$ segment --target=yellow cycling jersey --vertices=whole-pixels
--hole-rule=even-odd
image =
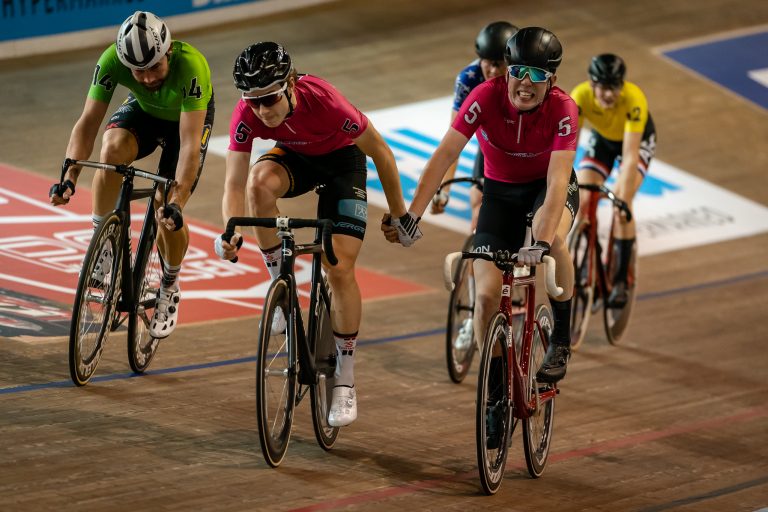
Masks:
[[[591,82],[586,81],[576,86],[570,94],[579,108],[579,128],[583,125],[585,118],[602,137],[612,141],[621,142],[625,132],[643,132],[647,123],[649,115],[646,96],[638,86],[625,80],[620,96],[612,109],[603,109],[596,101]]]

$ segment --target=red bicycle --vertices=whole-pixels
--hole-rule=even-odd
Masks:
[[[609,342],[615,345],[619,342],[627,327],[635,299],[637,278],[637,243],[633,248],[628,269],[627,282],[627,303],[620,307],[608,303],[607,299],[611,293],[618,266],[618,262],[614,252],[613,233],[617,217],[613,214],[608,237],[607,250],[604,249],[599,240],[597,208],[600,199],[606,199],[629,221],[633,217],[626,203],[614,195],[612,191],[603,185],[589,184],[580,184],[579,188],[591,191],[586,216],[579,221],[570,233],[568,245],[573,260],[575,275],[571,320],[571,349],[577,349],[584,340],[590,317],[602,307],[606,335]]]
[[[481,360],[478,378],[476,417],[476,437],[477,457],[481,482],[484,490],[489,495],[497,492],[503,478],[511,437],[518,422],[522,419],[525,458],[529,474],[536,479],[543,473],[548,457],[553,431],[555,404],[554,400],[558,392],[555,384],[539,383],[535,375],[544,358],[553,326],[553,318],[550,308],[544,304],[535,305],[536,267],[517,266],[517,254],[511,254],[507,251],[491,252],[458,252],[449,254],[445,259],[444,276],[446,288],[453,289],[456,265],[462,260],[478,258],[492,261],[502,272],[502,295],[499,309],[490,320],[481,352]],[[524,294],[524,321],[521,333],[510,327],[514,321],[512,296],[516,289]],[[555,259],[545,255],[547,291],[555,297],[563,291],[555,284]]]

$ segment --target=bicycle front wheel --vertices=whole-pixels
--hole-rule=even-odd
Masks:
[[[485,493],[491,495],[496,493],[500,486],[503,478],[512,430],[512,413],[509,392],[511,388],[509,383],[510,373],[507,348],[508,325],[505,316],[499,312],[493,317],[483,346],[478,378],[476,414],[476,436],[477,458],[481,483]]]
[[[474,299],[474,278],[472,273],[470,260],[460,259],[454,275],[454,288],[450,294],[446,333],[446,359],[449,376],[454,383],[461,383],[469,371],[475,351],[475,346],[473,325]],[[466,239],[462,251],[471,251],[473,244],[473,237],[471,236]]]
[[[118,299],[122,268],[122,225],[119,215],[112,213],[102,219],[94,234],[84,258],[76,292],[71,321],[68,357],[71,378],[78,387],[88,383],[100,360],[105,343],[111,330],[113,317]]]
[[[607,338],[612,345],[618,345],[627,329],[636,297],[638,271],[637,266],[637,242],[633,246],[628,269],[627,282],[627,301],[625,305],[619,308],[613,307],[606,303],[604,307],[604,325]],[[613,256],[607,266],[607,282],[606,284],[609,288],[614,281],[616,273],[618,269],[618,261],[616,261],[616,251],[610,251]],[[610,289],[606,292],[606,296],[610,293]]]
[[[574,288],[572,300],[571,319],[571,349],[575,350],[579,348],[585,337],[592,312],[595,290],[595,254],[590,248],[590,224],[585,220],[581,220],[572,232],[569,242],[569,250],[574,264]]]
[[[257,414],[260,444],[266,461],[271,467],[277,467],[284,458],[290,438],[295,402],[297,369],[296,354],[295,324],[291,314],[290,285],[283,279],[277,278],[271,285],[266,296],[263,315],[259,330],[256,383]],[[282,332],[273,333],[272,324],[276,315],[283,315],[286,321],[286,327]]]
[[[331,405],[335,380],[336,354],[336,346],[330,319],[328,306],[320,295],[317,301],[316,331],[314,335],[315,346],[314,348],[316,369],[318,376],[318,383],[311,385],[311,405],[314,431],[318,444],[325,450],[330,450],[336,442],[339,432],[339,427],[334,427],[328,424],[328,415]],[[322,286],[327,289],[327,283],[323,282]]]
[[[530,475],[534,478],[540,477],[544,470],[547,461],[552,438],[555,408],[555,388],[553,384],[538,383],[535,377],[537,371],[543,362],[554,323],[551,311],[547,306],[540,304],[536,309],[534,333],[529,353],[527,369],[528,373],[527,380],[528,389],[527,398],[529,403],[534,402],[538,405],[535,411],[523,422],[523,435],[526,464]]]
[[[142,241],[137,252],[133,268],[134,290],[134,303],[129,317],[128,328],[128,358],[131,369],[137,373],[143,373],[148,368],[154,357],[160,342],[149,334],[149,326],[153,315],[158,293],[162,279],[162,266],[160,258],[155,242],[155,230],[151,229],[146,232],[147,239]],[[150,217],[144,222],[155,222]]]

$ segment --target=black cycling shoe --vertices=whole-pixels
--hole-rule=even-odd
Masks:
[[[566,373],[567,365],[570,355],[570,347],[564,344],[550,343],[543,362],[536,375],[536,379],[540,382],[549,383],[555,383],[562,379]]]
[[[607,306],[611,308],[621,309],[621,308],[625,307],[628,301],[628,297],[627,284],[623,281],[618,281],[614,284],[607,300]]]
[[[496,405],[488,405],[486,408],[486,449],[498,449],[501,443],[502,425],[501,426],[503,406],[497,403]]]

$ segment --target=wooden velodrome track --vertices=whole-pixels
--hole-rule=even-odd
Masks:
[[[366,302],[357,367],[360,419],[344,430],[335,448],[327,454],[315,445],[307,404],[300,407],[288,456],[279,470],[267,468],[259,450],[255,419],[254,363],[255,345],[256,318],[180,327],[162,346],[148,377],[129,379],[120,335],[108,345],[97,375],[114,377],[77,389],[69,384],[64,337],[34,343],[20,338],[0,338],[0,510],[212,510],[452,510],[753,511],[768,507],[768,358],[764,322],[768,308],[768,234],[641,258],[640,295],[626,345],[609,347],[596,316],[585,345],[573,358],[559,397],[553,453],[543,478],[532,481],[524,468],[520,437],[516,434],[505,481],[499,495],[485,498],[480,491],[474,449],[474,373],[461,385],[450,384],[445,369],[442,331],[448,294],[439,285],[442,256],[460,246],[461,235],[426,224],[424,240],[410,251],[387,244],[377,231],[382,210],[372,207],[360,265],[426,286],[425,293]],[[446,0],[340,2],[293,13],[174,36],[201,48],[212,66],[218,111],[213,135],[225,135],[236,93],[231,84],[231,63],[238,50],[256,40],[281,40],[289,49],[299,69],[328,78],[364,111],[449,95],[455,73],[473,57],[472,44],[478,29],[491,20],[507,19],[521,26],[542,24],[556,32],[567,47],[559,81],[566,90],[582,79],[590,55],[608,49],[620,54],[630,63],[630,77],[646,90],[660,135],[658,157],[762,205],[768,205],[768,113],[670,64],[651,51],[656,46],[768,22],[768,1],[671,0],[630,3],[605,0],[519,2]],[[87,80],[100,49],[3,63],[0,68],[2,126],[0,161],[53,178],[57,174],[71,128],[82,107]],[[209,153],[202,181],[184,214],[218,223],[225,159]],[[287,213],[312,215],[313,206],[285,205]]]

